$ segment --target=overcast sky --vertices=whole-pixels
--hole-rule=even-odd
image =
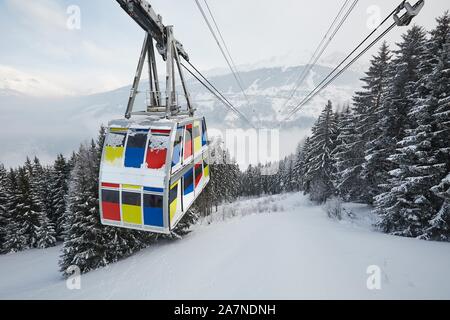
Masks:
[[[39,80],[44,88],[42,93],[82,94],[112,89],[131,83],[143,37],[143,31],[124,13],[115,0],[0,0],[0,36],[2,43],[0,50],[0,81],[13,75]],[[242,65],[302,64],[306,62],[330,24],[344,0],[309,1],[303,0],[208,0],[236,63]],[[204,70],[227,67],[193,0],[150,0],[154,10],[163,16],[164,23],[175,25],[175,35],[184,45],[194,63]],[[349,52],[369,31],[367,24],[378,7],[382,17],[388,14],[399,1],[385,0],[360,0],[344,25],[323,56],[332,55],[338,52]],[[427,0],[423,11],[414,22],[431,29],[435,23],[434,19],[450,7],[448,0]],[[72,5],[78,6],[81,11],[81,28],[77,30],[67,29],[67,8]],[[406,30],[398,28],[387,37],[388,43],[398,41],[400,34]],[[369,59],[367,54],[363,59]]]

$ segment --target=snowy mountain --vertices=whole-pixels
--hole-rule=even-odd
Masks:
[[[10,94],[19,94],[28,95],[36,97],[53,96],[61,96],[71,93],[63,87],[56,84],[55,83],[36,75],[15,69],[11,67],[0,65],[0,97]]]
[[[58,152],[69,153],[76,148],[81,141],[95,136],[99,126],[114,118],[123,117],[130,89],[130,85],[111,91],[85,96],[71,96],[50,98],[30,95],[19,91],[0,87],[0,103],[2,111],[2,134],[7,134],[8,138],[3,147],[3,152],[0,160],[8,165],[15,165],[23,161],[26,156],[36,153],[42,160],[53,159]],[[212,83],[227,96],[230,101],[259,127],[279,127],[278,120],[283,118],[283,113],[279,112],[290,94],[293,83],[306,66],[278,67],[256,69],[240,73],[249,102],[247,102],[231,74],[209,76]],[[360,73],[348,71],[296,115],[294,121],[282,124],[282,135],[290,136],[294,135],[296,139],[290,139],[283,152],[287,154],[293,151],[296,144],[308,131],[326,102],[330,98],[336,105],[349,103],[353,93],[359,86]],[[188,86],[199,114],[205,115],[209,128],[241,127],[245,123],[236,119],[236,117],[194,79],[188,77]],[[331,67],[317,66],[312,70],[292,101],[284,110],[288,110],[294,102],[298,102],[308,93],[331,71]],[[148,82],[143,80],[140,87],[142,93],[137,96],[136,109],[144,107]],[[30,130],[34,133],[29,135]]]

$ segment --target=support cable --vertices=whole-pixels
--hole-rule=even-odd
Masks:
[[[200,75],[198,76],[191,70],[185,66],[182,62],[180,62],[181,66],[187,71],[201,84],[212,94],[229,109],[239,117],[241,118],[248,124],[252,127],[254,127],[250,120],[231,103],[213,84],[191,63],[187,61],[190,66]]]
[[[295,85],[283,106],[279,111],[280,112],[285,108],[295,95],[298,90],[305,80],[307,75],[313,68],[326,49],[333,39],[336,34],[342,26],[348,16],[356,5],[358,0],[354,1],[344,17],[342,18],[340,23],[329,38],[328,36],[337,22],[339,18],[350,0],[346,0],[340,9],[338,13],[319,44],[307,64],[306,67],[295,81]],[[328,42],[325,42],[327,39],[328,38]]]
[[[198,0],[195,0],[196,3],[198,8],[202,15],[209,29],[219,48],[222,54],[225,59],[227,64],[235,79],[242,93],[249,104],[249,100],[238,77],[232,66],[232,65],[227,56],[213,28],[212,27],[206,14]]]
[[[294,114],[298,111],[298,109],[302,107],[304,103],[310,100],[310,96],[314,94],[314,96],[318,93],[313,93],[324,84],[357,50],[383,25],[384,25],[389,18],[394,15],[397,9],[395,9],[371,32],[336,66],[309,94],[296,106],[292,108],[289,112],[288,117],[284,120],[287,120]],[[388,32],[394,27],[395,27],[396,23],[394,23],[383,33],[383,37]],[[376,41],[371,43],[371,47],[382,37],[378,36]],[[349,63],[345,69],[347,69],[350,65]],[[358,59],[359,58],[362,54],[358,55]],[[366,48],[365,52],[370,48]],[[355,61],[352,60],[352,63],[354,63]],[[340,74],[343,72],[339,72],[339,76]],[[333,81],[334,79],[337,77],[333,77]],[[329,81],[327,85],[330,83]],[[324,88],[323,86],[321,90]]]
[[[324,89],[345,71],[364,54],[378,42],[382,38],[396,26],[395,22],[391,25],[381,34],[374,40],[361,52],[355,57],[347,64],[336,74],[332,78],[325,82],[331,75],[327,76],[318,86],[293,109],[292,109],[285,120],[288,120],[299,110],[307,103]]]

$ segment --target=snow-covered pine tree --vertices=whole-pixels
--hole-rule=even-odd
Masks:
[[[391,54],[387,44],[384,42],[376,55],[372,57],[369,68],[364,78],[361,79],[364,83],[362,91],[356,92],[353,98],[353,107],[355,126],[357,137],[364,145],[364,153],[361,165],[362,166],[361,177],[364,183],[361,187],[361,201],[372,204],[374,200],[373,198],[381,192],[380,185],[386,182],[388,175],[388,166],[387,161],[388,153],[385,147],[385,141],[389,139],[386,135],[387,131],[383,127],[390,119],[383,119],[387,115],[385,101],[389,80],[390,82],[392,69],[390,66]]]
[[[306,182],[309,186],[310,196],[311,200],[319,202],[323,202],[335,192],[332,181],[333,173],[334,169],[332,153],[335,147],[335,142],[337,130],[336,115],[333,113],[331,100],[328,102],[312,129],[312,134],[309,143],[309,156],[310,158],[307,163],[305,178]]]
[[[296,149],[294,162],[293,167],[293,178],[295,191],[299,191],[303,189],[302,188],[303,173],[302,169],[304,165],[304,159],[303,148],[306,141],[307,140],[303,140],[297,145]]]
[[[275,179],[272,191],[272,194],[278,194],[283,192],[286,191],[286,166],[286,162],[284,158],[283,160],[279,161],[278,170],[274,176]]]
[[[429,142],[420,143],[421,137],[417,136],[417,129],[422,127],[419,113],[423,113],[423,108],[417,105],[417,101],[422,98],[417,96],[417,84],[422,78],[427,76],[420,67],[421,63],[426,57],[426,41],[424,29],[414,25],[403,37],[403,42],[399,44],[397,56],[394,60],[395,71],[387,100],[388,111],[392,116],[388,133],[391,138],[391,142],[396,142],[396,149],[387,159],[393,164],[393,168],[390,172],[391,177],[385,185],[385,192],[376,197],[376,211],[380,216],[379,227],[385,232],[403,236],[416,237],[421,236],[433,212],[432,205],[429,198],[430,193],[425,186],[434,180],[432,172],[439,170],[426,155],[429,147]],[[424,115],[424,121],[427,122],[429,115]]]
[[[430,221],[430,225],[426,231],[424,238],[434,240],[445,241],[450,242],[450,174],[448,174],[441,182],[440,184],[432,188],[432,191],[439,197],[443,200],[443,202],[440,208]]]
[[[56,237],[55,226],[51,219],[53,217],[55,209],[53,205],[52,198],[53,189],[52,188],[52,168],[44,168],[37,157],[35,157],[32,164],[32,169],[29,173],[30,186],[32,191],[37,199],[40,208],[40,212],[38,220],[39,224],[36,231],[38,239],[35,246],[39,248],[47,248],[56,245]]]
[[[441,199],[437,213],[433,216],[430,222],[430,226],[426,231],[424,237],[436,240],[450,241],[450,138],[449,140],[450,132],[450,33],[449,31],[446,43],[441,51],[440,58],[430,79],[433,86],[428,103],[428,109],[432,118],[432,137],[431,141],[434,148],[433,158],[435,165],[444,170],[439,171],[441,180],[437,185],[431,187],[432,192]],[[449,19],[444,20],[448,23]]]
[[[8,224],[7,208],[6,208],[8,196],[7,191],[7,172],[3,164],[0,162],[0,254],[5,253],[5,246],[4,246],[6,239],[6,235]]]
[[[23,250],[28,247],[28,240],[26,236],[20,220],[20,215],[19,206],[21,198],[20,197],[20,191],[18,183],[17,174],[15,170],[11,169],[7,175],[6,188],[7,199],[6,204],[7,218],[6,222],[7,226],[3,248],[4,252],[18,252]]]
[[[288,156],[285,161],[286,161],[284,176],[284,181],[285,191],[288,192],[292,192],[297,190],[297,188],[295,176],[294,172],[295,162],[295,156]]]
[[[55,246],[56,244],[56,236],[55,238],[56,233],[54,229],[54,225],[51,223],[49,218],[45,215],[41,215],[39,218],[39,226],[37,230],[37,240],[36,247],[40,249],[43,249]]]
[[[148,245],[154,240],[155,236],[150,233],[141,232],[119,228],[103,226],[100,221],[98,189],[98,180],[101,154],[104,138],[104,128],[102,128],[96,144],[93,140],[90,145],[82,145],[77,153],[74,167],[72,171],[69,186],[67,210],[64,216],[65,239],[59,263],[61,272],[66,275],[67,267],[74,265],[78,266],[83,273],[93,270],[130,255]]]
[[[336,140],[336,147],[333,151],[334,165],[335,166],[334,181],[335,188],[340,197],[346,201],[359,201],[363,198],[362,193],[362,188],[363,182],[360,175],[362,168],[364,149],[364,144],[356,129],[355,114],[351,111],[350,107],[346,107],[343,112],[339,117],[338,128],[339,133]]]
[[[17,174],[18,198],[17,211],[14,218],[19,224],[19,225],[27,239],[27,244],[26,248],[33,248],[37,247],[39,237],[38,232],[40,225],[40,220],[43,213],[41,205],[42,205],[38,192],[37,186],[33,177],[33,166],[30,160],[28,158],[25,166],[19,168]]]
[[[299,163],[302,182],[302,189],[304,193],[305,194],[310,193],[311,189],[311,181],[307,178],[307,173],[311,164],[312,154],[311,144],[311,140],[310,137],[306,137],[305,143],[302,149],[302,152],[303,156],[300,163]]]
[[[110,257],[108,251],[113,250],[114,244],[110,243],[110,236],[101,225],[99,220],[98,203],[97,179],[94,178],[97,172],[96,167],[97,155],[95,145],[88,146],[84,145],[80,147],[72,174],[69,190],[67,211],[64,224],[66,238],[65,239],[60,263],[61,271],[64,273],[69,266],[75,265],[85,272],[107,265]]]
[[[59,154],[56,159],[53,166],[51,187],[52,189],[52,198],[51,200],[53,204],[54,210],[53,215],[51,218],[51,222],[55,225],[56,237],[59,240],[63,240],[63,226],[64,214],[66,210],[66,201],[68,189],[68,180],[70,176],[70,169],[69,165],[63,155]]]

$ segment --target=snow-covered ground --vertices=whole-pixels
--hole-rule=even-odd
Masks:
[[[80,290],[68,290],[57,268],[57,263],[60,247],[43,250],[34,250],[0,257],[0,298],[111,299],[115,298],[132,299],[223,299],[277,299],[318,298],[333,299],[450,298],[450,244],[424,241],[390,236],[372,231],[370,225],[372,219],[366,207],[354,204],[345,206],[357,215],[354,221],[347,219],[339,223],[328,218],[323,208],[312,204],[304,196],[297,194],[284,195],[243,200],[221,207],[214,217],[201,221],[188,236],[179,241],[160,243],[118,263],[82,276]],[[381,289],[369,290],[367,286],[367,268],[374,265],[381,269]]]

